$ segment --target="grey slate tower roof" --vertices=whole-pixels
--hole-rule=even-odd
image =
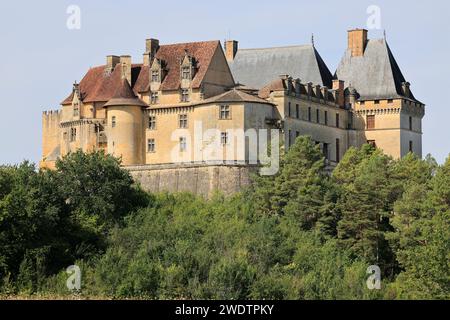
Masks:
[[[259,89],[276,79],[282,74],[286,74],[294,78],[300,78],[303,83],[310,82],[331,88],[332,84],[332,75],[328,68],[313,45],[303,45],[299,46],[281,47],[258,49],[239,49],[234,59],[230,64],[230,68],[234,77],[235,81],[246,85],[247,86]]]
[[[351,86],[356,89],[360,100],[392,99],[405,97],[403,92],[402,85],[406,81],[387,43],[385,39],[377,39],[375,40],[368,40],[363,56],[351,57],[351,50],[347,50],[339,65],[335,74],[335,78],[345,81],[345,87]],[[417,101],[411,91],[407,98]]]

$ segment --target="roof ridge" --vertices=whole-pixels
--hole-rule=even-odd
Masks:
[[[186,45],[191,44],[208,43],[220,43],[220,40],[208,40],[206,41],[200,41],[184,42],[176,43],[166,44],[162,44],[158,47],[176,46]]]
[[[300,48],[300,47],[304,48],[309,47],[309,48],[313,48],[315,47],[311,44],[301,44],[299,45],[295,45],[281,46],[271,47],[253,48],[239,48],[238,51],[244,51],[263,50],[278,49],[291,48]]]

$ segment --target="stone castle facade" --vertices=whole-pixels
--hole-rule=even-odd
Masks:
[[[187,191],[208,196],[218,189],[226,193],[233,193],[249,183],[251,173],[259,166],[251,161],[254,145],[248,132],[279,132],[286,148],[290,146],[298,135],[309,135],[319,144],[330,167],[336,165],[349,147],[372,143],[394,158],[399,158],[410,152],[422,155],[421,122],[424,115],[424,104],[416,99],[396,62],[385,39],[369,40],[367,29],[348,30],[348,48],[333,76],[313,44],[297,46],[257,49],[239,49],[237,41],[226,41],[224,50],[219,41],[161,45],[157,39],[147,39],[142,64],[133,64],[130,56],[107,56],[105,65],[91,68],[79,83],[74,84],[71,94],[62,102],[60,110],[43,112],[43,155],[40,167],[53,168],[58,158],[78,149],[86,151],[101,150],[122,158],[122,163],[145,188],[151,191]],[[232,132],[245,132],[243,143],[234,143]],[[217,136],[205,134],[210,130],[217,132]],[[200,142],[192,142],[199,135],[203,136]]]

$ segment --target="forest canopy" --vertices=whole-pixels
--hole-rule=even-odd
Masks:
[[[122,298],[182,299],[450,299],[450,158],[440,166],[429,156],[421,160],[411,153],[397,161],[368,145],[349,149],[338,165],[331,173],[327,171],[322,153],[310,138],[301,136],[282,158],[279,173],[273,177],[255,176],[253,185],[234,196],[226,197],[218,193],[209,200],[189,194],[148,194],[134,183],[129,173],[120,167],[120,160],[100,152],[70,154],[57,161],[56,170],[38,170],[29,161],[15,166],[0,166],[0,291],[1,295],[32,294],[73,295],[66,287],[67,267],[75,264],[82,270],[81,288],[76,294],[83,296]],[[381,290],[369,290],[366,285],[367,267],[378,265],[381,271]]]

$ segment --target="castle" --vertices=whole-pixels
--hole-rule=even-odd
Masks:
[[[368,31],[364,29],[348,30],[348,47],[333,76],[313,44],[259,49],[239,49],[237,40],[226,41],[224,50],[219,41],[211,41],[161,45],[157,39],[147,39],[142,64],[133,64],[130,56],[107,56],[105,65],[90,68],[79,84],[74,84],[71,94],[61,102],[61,110],[43,112],[43,156],[40,167],[54,168],[56,159],[78,149],[88,151],[101,149],[108,153],[122,158],[122,164],[143,187],[151,191],[187,191],[208,196],[217,189],[231,194],[250,182],[250,173],[258,164],[250,161],[254,145],[248,132],[279,132],[285,148],[289,148],[298,135],[309,135],[322,149],[328,165],[334,167],[349,147],[369,143],[375,145],[394,158],[399,158],[410,152],[422,156],[421,121],[424,115],[424,104],[416,99],[396,62],[385,39],[368,40]],[[232,143],[233,137],[228,132],[244,132],[244,143]],[[192,137],[200,135],[202,139],[193,147]],[[202,137],[209,130],[216,130],[218,134]],[[215,155],[215,161],[210,161],[211,154]]]

